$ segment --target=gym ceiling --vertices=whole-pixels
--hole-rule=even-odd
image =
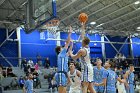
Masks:
[[[130,34],[135,34],[140,35],[140,10],[140,0],[57,0],[57,5],[58,19],[59,17],[61,24],[60,22],[59,28],[60,26],[60,31],[67,31],[66,28],[67,27],[71,24],[75,31],[76,30],[80,28],[81,26],[78,20],[78,15],[82,12],[84,12],[88,14],[89,18],[87,24],[86,22],[87,32],[91,34],[94,33],[102,33],[114,36],[126,36]],[[17,26],[25,24],[24,23],[26,10],[26,6],[27,0],[0,0],[0,27],[3,28],[8,28],[11,30],[16,28]],[[43,3],[47,1],[48,0],[37,0],[38,2],[42,2],[42,5],[46,3]],[[95,24],[91,24],[91,22],[93,23]]]

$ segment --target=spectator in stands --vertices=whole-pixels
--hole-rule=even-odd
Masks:
[[[33,59],[29,59],[28,63],[26,64],[32,68],[34,65],[33,61],[31,60]]]
[[[139,65],[138,56],[135,56],[133,60],[134,64],[134,66],[138,67]]]
[[[129,55],[127,58],[128,67],[130,64],[133,64],[133,60],[131,56]]]
[[[39,76],[39,73],[35,70],[33,73],[33,75]]]
[[[45,59],[44,67],[45,65],[45,69],[46,67],[48,69],[50,65],[50,61],[48,57]]]
[[[39,70],[39,66],[37,62],[34,67],[37,72]]]
[[[51,71],[49,75],[48,74],[48,79],[49,85],[48,89],[52,88],[52,89],[56,87],[57,87],[57,85],[54,79],[55,72]]]
[[[38,88],[39,85],[41,89],[41,83],[37,75],[33,75],[33,86],[34,88]]]
[[[32,78],[33,80],[33,75],[31,73],[28,75],[28,79],[29,80],[25,81],[24,92],[25,93],[34,93],[33,86],[33,82]]]
[[[19,84],[20,88],[24,88],[23,87],[25,83],[25,82],[22,76],[20,76],[19,80]]]
[[[26,63],[24,66],[24,71],[27,75],[28,71],[28,67]]]
[[[37,62],[40,67],[42,64],[42,59],[40,55],[38,53],[37,56]]]
[[[2,67],[0,67],[0,81],[4,78],[3,73]]]
[[[7,69],[7,77],[16,77],[16,75],[12,72],[12,68],[10,67],[8,68]]]
[[[24,58],[23,60],[22,58],[21,65],[21,69],[24,68],[27,63],[26,58]]]

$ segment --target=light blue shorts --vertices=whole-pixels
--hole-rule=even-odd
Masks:
[[[64,86],[64,88],[67,84],[67,78],[65,74],[63,73],[56,73],[55,75],[55,79],[58,87],[59,86]]]

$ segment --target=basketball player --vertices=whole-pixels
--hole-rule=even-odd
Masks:
[[[70,26],[70,28],[67,41],[66,42],[64,48],[60,47],[62,46],[57,46],[56,49],[56,53],[58,54],[57,69],[57,73],[55,75],[55,79],[57,83],[58,87],[58,93],[66,93],[66,88],[68,77],[67,73],[68,71],[68,59],[67,50],[70,43],[71,37],[72,29]]]
[[[102,61],[99,59],[97,59],[96,63],[97,67],[96,65],[93,70],[94,72],[94,82],[99,83],[103,82],[102,81],[103,72],[105,71],[104,67],[100,66],[102,65]],[[103,93],[104,91],[104,87],[102,86],[94,86],[94,90],[95,89],[97,93]]]
[[[90,41],[88,37],[84,37],[84,39],[82,41],[82,49],[79,50],[77,54],[76,52],[75,56],[72,52],[73,51],[69,51],[69,54],[71,58],[75,60],[79,58],[81,58],[81,61],[83,65],[82,68],[82,77],[81,75],[82,83],[82,89],[83,93],[87,93],[87,90],[89,87],[90,93],[96,93],[94,89],[93,88],[93,83],[92,85],[93,79],[93,67],[90,61],[90,49],[88,45],[89,45]],[[83,36],[82,34],[81,36]]]
[[[117,79],[120,83],[124,83],[125,81],[126,80],[121,80],[113,70],[111,70],[112,63],[108,61],[105,63],[105,67],[106,71],[104,71],[103,76],[103,82],[101,83],[95,83],[96,86],[105,86],[105,88],[104,93],[116,93],[116,83]]]
[[[118,93],[126,93],[126,92],[125,88],[124,83],[119,83],[121,82],[117,81],[117,85]],[[124,75],[125,73],[122,68],[122,65],[120,68],[119,66],[117,72],[119,77],[122,79],[124,79]]]
[[[125,85],[126,85],[126,93],[134,93],[134,72],[133,74],[134,70],[134,66],[131,64],[130,64],[128,72],[127,70],[124,76],[124,77],[126,80],[127,81]]]
[[[70,71],[68,73],[69,78],[70,76],[70,80],[71,86],[70,84],[70,89],[69,93],[81,93],[81,82],[80,80],[81,74],[82,73],[75,68],[75,63],[76,62],[72,61],[70,63],[69,69],[70,67]]]
[[[29,74],[28,79],[25,83],[25,85],[23,89],[23,92],[26,93],[34,93],[35,91],[33,89],[33,82],[32,78],[33,80],[33,75],[31,74]]]

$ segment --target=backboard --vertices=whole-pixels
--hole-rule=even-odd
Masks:
[[[57,17],[56,4],[56,0],[29,0],[29,4],[27,5],[27,9],[26,14],[27,12],[27,17],[26,26],[29,30],[28,32],[32,32],[30,30],[34,30],[41,27],[43,25],[47,22]]]

